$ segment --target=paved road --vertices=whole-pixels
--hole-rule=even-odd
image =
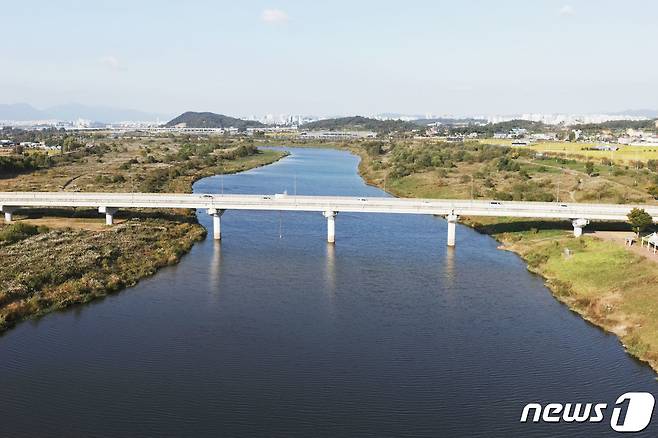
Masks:
[[[516,217],[565,219],[578,219],[624,221],[632,208],[636,207],[643,208],[653,216],[654,221],[658,222],[658,205],[634,205],[566,203],[526,202],[473,200],[453,200],[386,198],[375,197],[371,198],[320,196],[266,195],[229,195],[157,193],[94,193],[72,192],[0,192],[0,210],[5,211],[18,207],[87,207],[120,208],[181,208],[223,210],[317,211],[416,214],[482,216]]]

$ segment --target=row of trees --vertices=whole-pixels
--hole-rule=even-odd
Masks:
[[[27,155],[0,156],[0,178],[6,178],[18,174],[32,171],[44,168],[48,168],[54,166],[54,160],[47,153],[39,152],[38,152]]]

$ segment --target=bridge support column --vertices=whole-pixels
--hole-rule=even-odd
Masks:
[[[207,213],[213,217],[213,236],[214,240],[221,240],[221,219],[220,219],[223,214],[225,210],[221,209],[210,208]]]
[[[4,215],[4,219],[6,223],[11,223],[13,218],[13,214],[18,208],[19,207],[1,206],[0,207],[0,211],[5,214]]]
[[[105,215],[106,221],[106,225],[111,226],[109,225],[113,225],[113,217],[114,215],[119,209],[115,207],[108,207],[102,206],[100,207],[99,208],[99,213],[104,213]]]
[[[456,233],[456,224],[458,220],[458,216],[452,211],[446,218],[448,227],[447,234],[447,245],[451,247],[455,247]]]
[[[324,217],[327,218],[327,243],[335,243],[335,217],[338,213],[334,211],[326,211],[322,213]]]
[[[572,221],[572,223],[574,230],[574,235],[576,238],[580,237],[583,233],[583,228],[587,225],[589,224],[589,220],[581,218],[582,219],[576,219]]]

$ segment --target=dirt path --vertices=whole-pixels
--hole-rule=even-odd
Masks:
[[[73,182],[86,174],[83,174],[85,173],[78,175],[71,178],[65,182],[62,186],[62,190],[64,190]]]
[[[517,161],[526,164],[540,166],[559,170],[565,173],[577,176],[589,176],[584,172],[582,172],[567,168],[559,167],[561,166],[552,165],[541,163],[539,163],[529,160],[518,159]]]

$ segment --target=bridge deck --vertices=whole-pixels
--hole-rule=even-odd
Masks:
[[[658,223],[658,205],[560,203],[472,200],[413,199],[382,197],[304,196],[283,195],[191,194],[159,193],[94,193],[72,192],[0,192],[0,209],[8,207],[102,207],[125,208],[180,208],[203,209],[292,211],[387,213],[445,215],[452,213],[465,216],[488,216],[569,219],[582,218],[592,220],[624,221],[632,208],[644,208]]]

